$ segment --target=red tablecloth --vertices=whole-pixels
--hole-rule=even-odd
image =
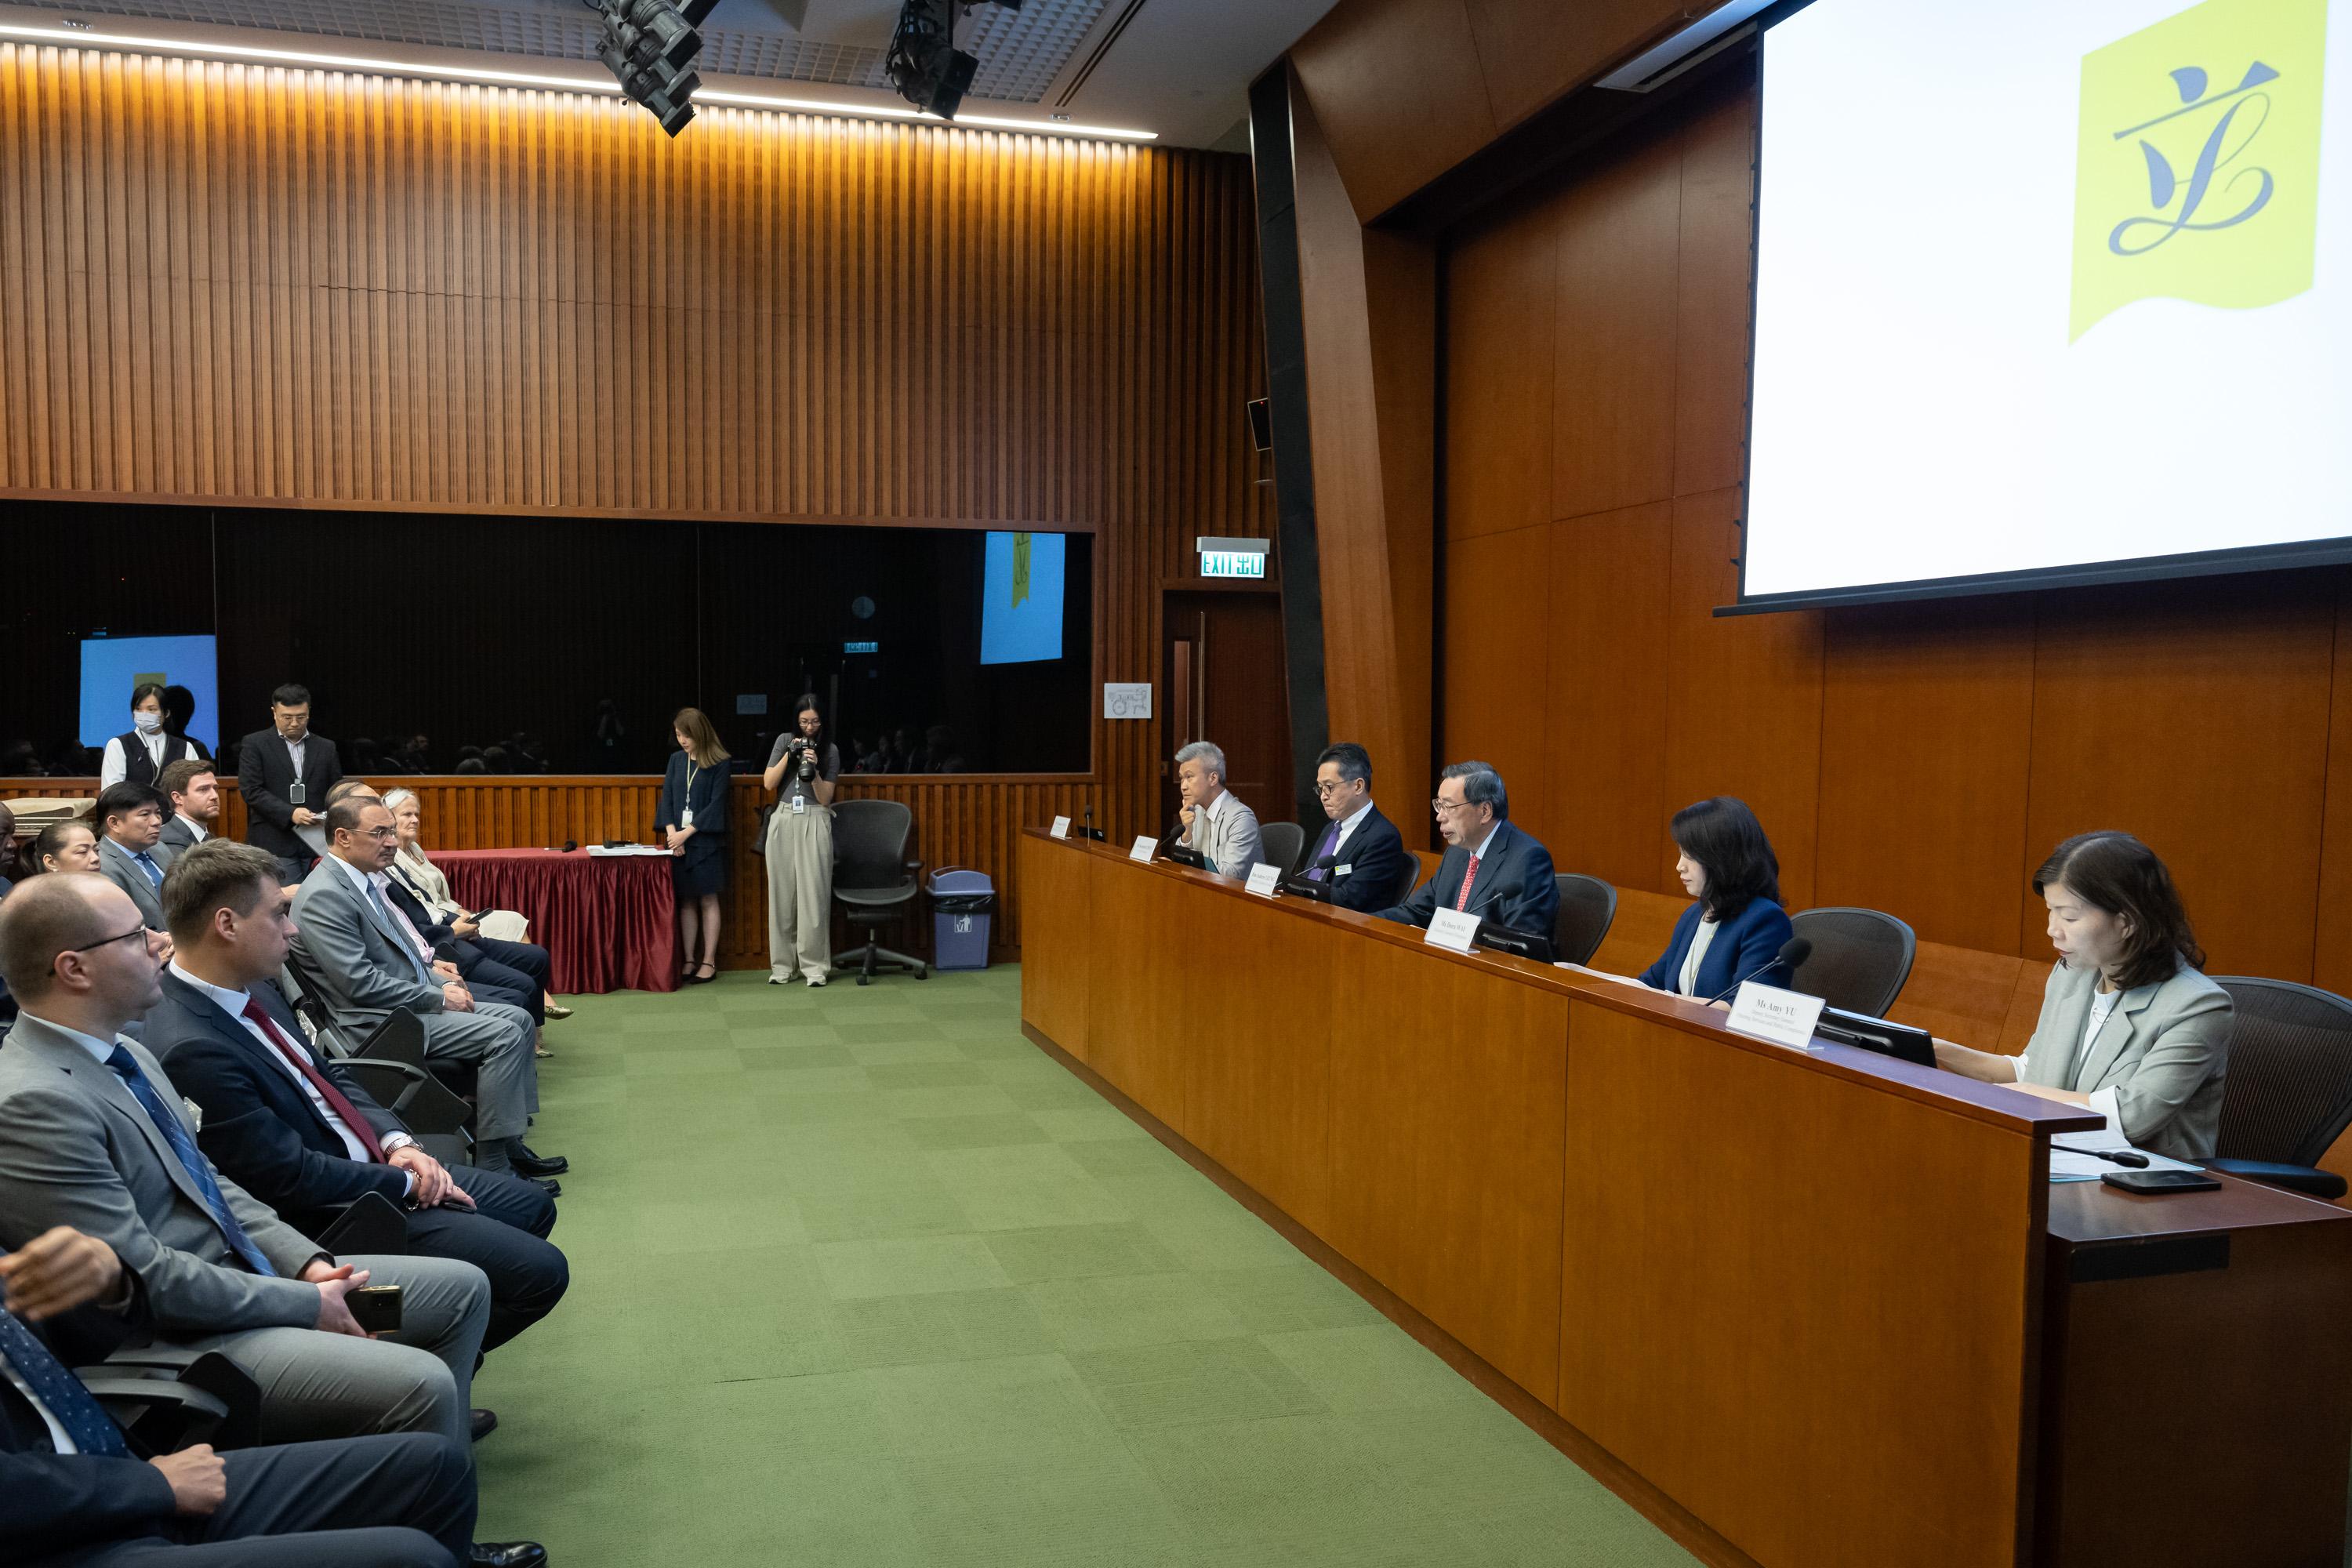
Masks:
[[[449,879],[453,899],[469,910],[511,910],[530,919],[530,940],[548,949],[551,963],[551,990],[562,995],[629,989],[672,991],[678,986],[671,862],[667,857],[595,857],[583,850],[564,854],[539,848],[427,852]]]

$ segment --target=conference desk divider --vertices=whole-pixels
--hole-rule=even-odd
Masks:
[[[1821,1040],[1800,1051],[1728,1033],[1717,1010],[1506,955],[1443,951],[1411,929],[1303,900],[1250,896],[1237,882],[1030,829],[1024,840],[1024,1030],[1097,1079],[1328,1265],[1454,1360],[1497,1375],[1554,1418],[1536,1425],[1707,1561],[1818,1568],[2084,1562],[2127,1536],[2161,1542],[2176,1510],[2245,1525],[2256,1550],[2198,1562],[2337,1562],[2352,1435],[2352,1363],[2334,1340],[2352,1295],[2352,1213],[2235,1181],[2221,1193],[2142,1199],[2095,1184],[2063,1187],[2066,1224],[2053,1230],[2049,1137],[2102,1122],[2077,1109]],[[2117,1445],[2140,1442],[2151,1394],[2179,1380],[2205,1403],[2179,1413],[2186,1454],[2289,1428],[2253,1459],[2112,1461]],[[2210,1232],[2259,1226],[2277,1256],[2203,1281],[2192,1332],[2166,1307],[2178,1275],[2214,1271]],[[2203,1335],[2269,1337],[2235,1356],[2268,1402],[2239,1409],[2224,1379],[2179,1370]],[[2063,1367],[2044,1368],[2050,1314],[2105,1335]],[[2307,1358],[2282,1381],[2276,1354]]]

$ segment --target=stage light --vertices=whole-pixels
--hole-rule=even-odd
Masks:
[[[619,82],[625,94],[654,115],[666,132],[674,138],[695,115],[691,97],[701,82],[695,67],[703,41],[695,23],[709,13],[717,0],[690,0],[686,11],[668,0],[583,0],[602,14],[604,24],[598,56]]]
[[[886,60],[886,73],[895,90],[919,109],[952,121],[972,80],[979,62],[974,55],[953,47],[953,20],[959,0],[904,0]],[[1024,0],[992,0],[1006,9],[1019,10]],[[961,0],[962,8],[967,14],[979,0]]]

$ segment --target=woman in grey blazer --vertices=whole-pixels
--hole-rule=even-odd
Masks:
[[[1965,1075],[2100,1110],[2137,1147],[2181,1160],[2213,1157],[2224,1088],[2233,1005],[2226,991],[2200,973],[2204,960],[2169,873],[2152,849],[2126,833],[2105,831],[2080,835],[2063,843],[2035,875],[2033,887],[2049,907],[2048,934],[2061,959],[2050,976],[2036,1028],[2023,1055],[2011,1058],[1937,1040],[1938,1065]]]

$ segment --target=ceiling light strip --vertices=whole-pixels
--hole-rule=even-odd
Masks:
[[[0,38],[24,39],[61,47],[205,57],[407,78],[538,89],[614,97],[621,95],[617,82],[584,77],[557,77],[452,65],[425,65],[380,58],[268,48],[236,44],[0,24]],[[737,92],[706,88],[696,93],[697,100],[784,113],[806,113],[854,119],[923,121],[948,128],[965,126],[1082,138],[1140,142],[1157,141],[1159,133],[1144,131],[966,114],[950,122],[918,110]]]

